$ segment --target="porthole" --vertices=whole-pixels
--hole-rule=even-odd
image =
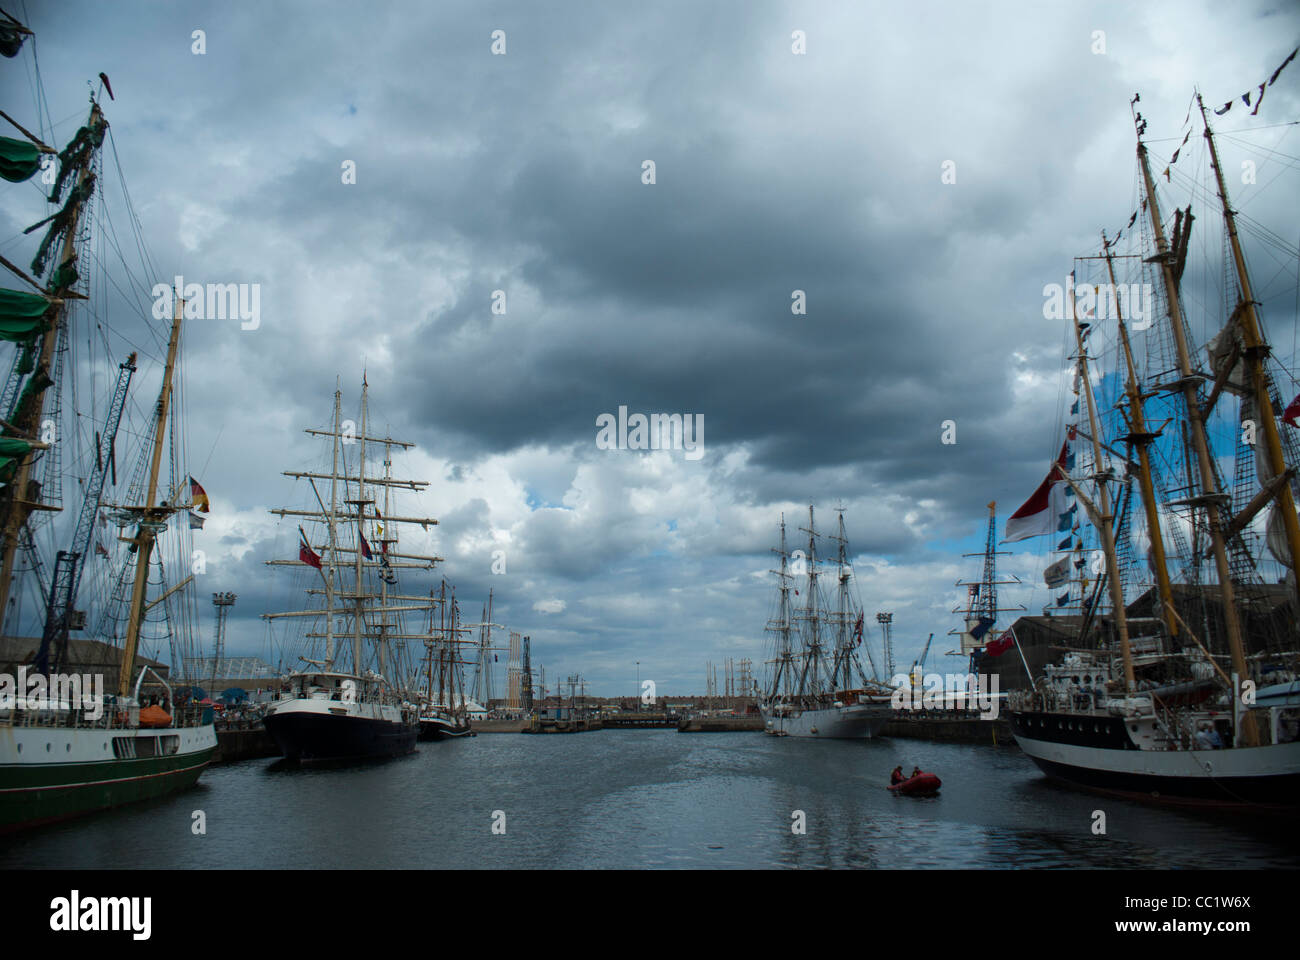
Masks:
[[[47,752],[51,752],[51,744],[47,742],[46,747]]]
[[[1131,726],[1131,731],[1135,733],[1137,732],[1138,728],[1135,724]]]
[[[65,744],[65,752],[70,752],[70,743],[66,743],[68,744]]]

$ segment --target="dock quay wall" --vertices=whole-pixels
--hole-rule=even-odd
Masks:
[[[880,730],[882,736],[903,738],[926,739],[937,741],[1002,745],[1014,745],[1014,740],[1008,720],[1002,717],[990,720],[981,719],[977,716],[948,715],[944,716],[909,716],[900,712]]]
[[[692,733],[763,731],[766,723],[760,715],[752,716],[734,716],[687,718],[680,720],[677,728],[678,732]]]
[[[281,756],[281,752],[261,722],[253,724],[224,727],[218,727],[216,733],[218,748],[210,762],[214,764],[249,759]]]

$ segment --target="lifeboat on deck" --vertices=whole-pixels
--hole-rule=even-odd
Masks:
[[[941,786],[941,779],[933,773],[921,772],[890,786],[890,790],[896,793],[909,796],[931,796],[937,794]]]

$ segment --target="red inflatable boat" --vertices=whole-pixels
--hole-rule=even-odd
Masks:
[[[921,772],[896,784],[890,785],[889,789],[897,793],[910,796],[927,796],[937,794],[941,786],[941,779],[933,773]]]

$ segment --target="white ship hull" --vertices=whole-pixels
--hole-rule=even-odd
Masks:
[[[851,705],[788,711],[785,707],[774,711],[765,705],[761,708],[768,734],[821,739],[867,739],[877,737],[892,715],[881,707],[865,704]]]
[[[1300,794],[1300,742],[1264,746],[1208,750],[1164,749],[1141,749],[1134,743],[1123,718],[1080,717],[1016,712],[1012,719],[1018,745],[1050,778],[1098,791],[1128,794],[1166,801],[1208,802],[1223,804],[1254,803],[1295,805]]]
[[[286,759],[293,761],[332,761],[401,756],[414,752],[418,731],[418,722],[413,711],[393,704],[332,700],[318,695],[277,700],[269,708],[262,721]]]

